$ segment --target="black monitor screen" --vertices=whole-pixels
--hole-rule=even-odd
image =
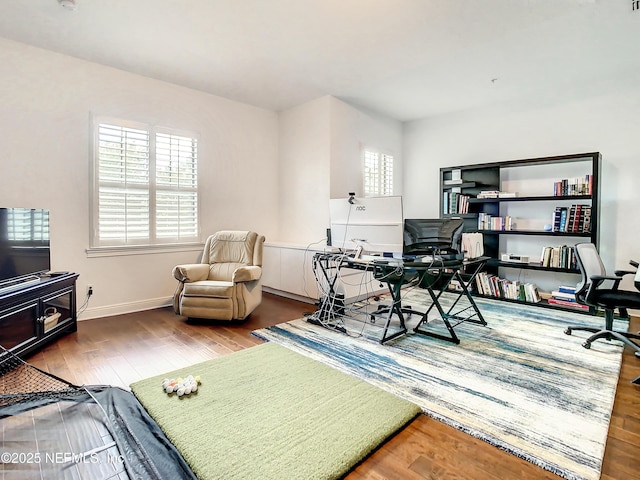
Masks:
[[[49,211],[40,209],[16,208],[0,208],[0,283],[11,278],[50,271]]]
[[[460,253],[463,225],[463,220],[455,218],[448,218],[446,219],[405,219],[404,224],[403,254],[410,255],[429,255],[435,253]]]

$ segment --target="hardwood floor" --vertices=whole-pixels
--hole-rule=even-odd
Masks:
[[[29,357],[28,361],[34,365],[77,384],[109,384],[126,388],[134,381],[230,353],[262,342],[250,334],[256,329],[298,318],[305,312],[312,310],[314,306],[265,293],[262,305],[244,322],[195,323],[175,315],[169,308],[96,319],[79,322],[78,331],[61,339]],[[347,480],[376,479],[467,479],[474,480],[555,479],[559,477],[448,426],[421,415],[349,474]],[[602,480],[640,478],[640,387],[629,382],[640,374],[640,362],[627,346],[623,356],[623,363],[615,401],[604,460]],[[633,318],[631,330],[640,330],[640,318]]]

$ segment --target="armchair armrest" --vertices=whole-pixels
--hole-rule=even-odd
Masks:
[[[241,282],[246,282],[260,279],[262,271],[262,268],[259,266],[243,266],[237,268],[233,273],[232,280],[234,283]]]
[[[209,275],[209,264],[185,264],[174,267],[173,272],[174,277],[179,281],[183,283],[188,283],[207,279]]]

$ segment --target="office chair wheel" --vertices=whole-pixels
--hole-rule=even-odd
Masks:
[[[589,342],[585,342],[581,345],[586,349],[590,349],[591,345],[591,343]]]
[[[567,327],[564,331],[565,334],[567,335],[571,335],[572,333],[572,329],[569,327]]]

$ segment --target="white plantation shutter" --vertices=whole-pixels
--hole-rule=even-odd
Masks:
[[[393,169],[394,163],[393,156],[370,149],[365,149],[363,153],[363,177],[364,181],[363,188],[364,197],[377,196],[388,196],[393,195]]]
[[[193,138],[158,133],[156,137],[156,231],[158,238],[192,238],[197,236],[198,229],[197,174],[197,140]]]
[[[157,130],[148,126],[115,121],[97,122],[96,145],[96,163],[94,170],[96,176],[94,199],[98,206],[94,210],[94,246],[148,245],[198,241],[197,138]]]

